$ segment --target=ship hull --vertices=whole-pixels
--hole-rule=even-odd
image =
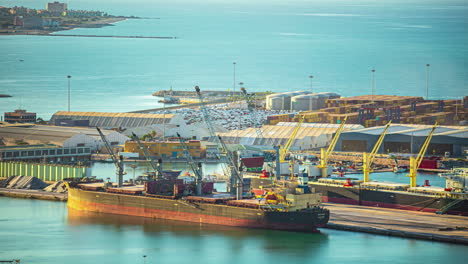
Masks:
[[[309,183],[311,187],[317,191],[322,193],[322,201],[326,202],[347,204],[368,206],[390,208],[434,213],[440,210],[455,200],[447,197],[439,197],[428,195],[418,194],[399,191],[375,190],[361,189],[357,187],[347,187]],[[449,214],[463,215],[468,216],[468,200],[464,200],[446,212]]]
[[[319,208],[306,212],[273,212],[256,209],[215,204],[191,203],[184,201],[172,199],[116,194],[103,192],[87,191],[79,189],[70,188],[68,196],[68,207],[77,210],[104,213],[128,215],[172,220],[194,222],[202,224],[212,224],[252,228],[315,232],[317,227],[323,226],[328,222],[329,216],[328,210],[323,210]]]

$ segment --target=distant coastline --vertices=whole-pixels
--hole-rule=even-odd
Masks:
[[[115,26],[112,24],[129,19],[142,19],[138,17],[128,17],[120,16],[118,17],[108,17],[94,21],[91,21],[86,23],[76,24],[72,24],[54,29],[0,29],[0,35],[48,35],[55,32],[70,30],[77,28],[99,28],[109,26]]]

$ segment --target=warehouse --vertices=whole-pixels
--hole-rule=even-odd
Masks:
[[[1,137],[7,146],[20,145],[53,144],[65,148],[78,147],[85,147],[89,148],[93,151],[101,150],[103,146],[103,143],[96,129],[88,128],[77,128],[40,125],[31,125],[27,126],[0,126],[0,139]],[[123,145],[130,138],[115,131],[107,130],[102,130],[110,144],[114,146]]]
[[[379,153],[418,153],[433,126],[427,125],[392,124],[387,132]],[[468,148],[468,127],[464,126],[438,126],[436,129],[426,154],[437,155],[444,155],[448,152],[450,155],[459,156],[463,155],[464,150]],[[352,131],[343,132],[335,148],[339,151],[364,152],[371,152],[371,151],[385,127],[381,126],[379,127],[366,128]]]
[[[185,124],[185,122],[181,116],[172,114],[150,114],[128,113],[118,113],[96,112],[75,112],[59,111],[53,115],[49,123],[52,125],[60,125],[65,120],[89,120],[89,126],[105,128],[125,128],[142,127],[157,124],[169,124],[178,125]]]
[[[286,122],[280,122],[279,124],[274,126],[266,125],[260,129],[256,128],[248,128],[244,130],[235,130],[225,133],[219,133],[226,143],[236,144],[240,144],[248,146],[253,146],[264,149],[271,149],[275,146],[280,145],[284,146],[288,141],[298,123]],[[290,150],[310,150],[325,147],[331,142],[333,133],[335,133],[339,126],[340,125],[332,124],[303,123],[300,128],[292,145]],[[363,128],[359,125],[345,125],[345,130],[349,130]]]

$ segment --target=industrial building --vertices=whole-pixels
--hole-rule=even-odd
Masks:
[[[16,146],[0,147],[0,161],[20,161],[35,162],[58,163],[73,163],[79,161],[86,161],[90,160],[91,154],[91,148],[87,147],[61,147],[51,144],[44,144],[42,145],[26,145]]]
[[[248,128],[244,130],[235,130],[225,133],[220,133],[217,135],[221,136],[226,143],[235,144],[240,144],[265,149],[271,149],[275,146],[280,145],[284,146],[291,136],[298,123],[285,122],[273,126],[269,125],[264,126],[260,129],[256,128]],[[324,147],[328,145],[331,140],[333,135],[340,126],[336,124],[303,123],[299,129],[295,139],[291,147],[291,150],[310,150]],[[345,125],[345,131],[348,130],[358,129],[363,127],[359,125]]]
[[[89,120],[89,126],[104,128],[122,128],[120,129],[148,126],[158,124],[169,124],[178,125],[185,124],[183,117],[172,114],[150,114],[128,113],[119,113],[97,112],[75,112],[59,111],[53,115],[49,123],[52,125],[59,125],[61,124],[56,122],[62,122],[66,119],[71,120]]]
[[[24,125],[20,126],[0,126],[0,139],[1,137],[7,146],[22,145],[53,144],[65,148],[84,147],[90,148],[92,152],[97,151],[102,151],[103,143],[96,129],[90,128],[78,128],[38,125]],[[102,130],[103,133],[112,146],[117,146],[122,145],[130,138],[115,131],[107,130]]]
[[[18,109],[13,112],[5,112],[4,115],[4,120],[5,122],[14,123],[35,123],[36,121],[36,113],[30,112],[25,111],[27,110]]]
[[[181,158],[185,157],[185,151],[182,145],[179,141],[159,141],[155,142],[141,142],[147,149],[150,155],[159,158]],[[201,142],[197,140],[190,140],[185,143],[189,149],[190,155],[194,158],[202,158],[202,153]],[[127,141],[124,148],[125,152],[139,153],[140,157],[145,157],[143,152],[136,141]]]
[[[379,153],[418,153],[425,140],[433,126],[427,125],[392,124],[389,128],[379,151]],[[447,151],[450,155],[461,156],[468,147],[468,127],[454,126],[438,126],[435,131],[427,151],[427,155],[445,155]],[[374,146],[385,127],[380,126],[378,127],[367,128],[343,132],[338,141],[336,147],[336,151],[370,152]]]

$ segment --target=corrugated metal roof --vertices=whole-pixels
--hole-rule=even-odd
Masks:
[[[306,127],[325,128],[339,128],[340,126],[340,124],[323,123],[304,123],[300,126],[302,127]],[[357,124],[345,124],[345,129],[362,129],[365,127],[364,126]],[[295,127],[297,124],[297,122],[280,122],[275,126],[291,126]]]
[[[402,124],[392,124],[388,130],[387,134],[401,134],[417,136],[426,136],[432,128],[432,125],[424,125]],[[373,127],[342,132],[345,133],[359,133],[371,135],[379,135],[384,131],[385,126],[381,126],[377,127]],[[442,133],[453,131],[457,132],[461,130],[466,129],[466,127],[454,126],[438,126],[434,135],[438,135]]]
[[[143,118],[163,118],[170,119],[174,117],[176,115],[172,114],[153,114],[131,113],[122,113],[100,112],[77,112],[59,111],[54,114],[54,115],[58,115],[77,116],[86,116],[107,117],[122,117]]]

